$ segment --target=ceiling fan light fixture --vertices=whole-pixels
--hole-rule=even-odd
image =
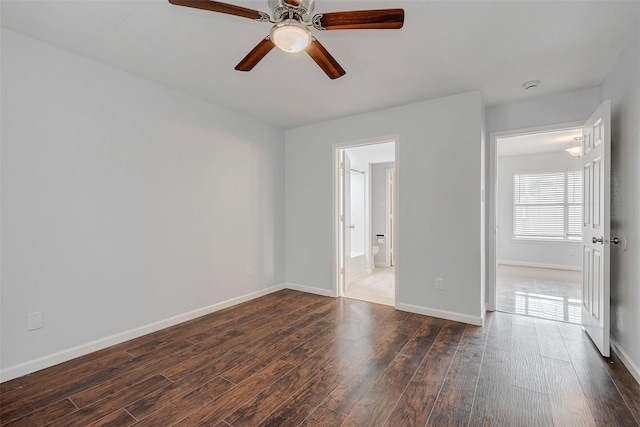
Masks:
[[[168,0],[173,5],[203,10],[246,18],[259,22],[275,24],[271,29],[269,36],[263,38],[234,68],[238,71],[251,71],[275,46],[288,53],[296,53],[304,50],[330,79],[335,79],[345,75],[345,71],[317,39],[311,33],[311,26],[319,31],[332,30],[344,30],[399,29],[403,27],[405,11],[399,8],[330,12],[313,15],[315,0],[267,0],[271,13],[269,14],[258,10],[214,0]]]
[[[271,29],[270,36],[271,39],[277,47],[286,52],[291,53],[299,52],[307,48],[307,46],[312,42],[312,36],[309,30],[304,26],[293,20],[289,20],[276,25]]]

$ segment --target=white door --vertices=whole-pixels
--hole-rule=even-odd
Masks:
[[[342,180],[342,213],[341,211],[343,241],[341,262],[343,267],[342,272],[342,292],[344,293],[353,276],[351,262],[351,232],[352,228],[351,219],[351,162],[349,157],[345,150],[342,150],[341,172]]]
[[[610,129],[610,101],[605,101],[595,112],[583,127],[583,155],[581,159],[583,175],[583,231],[582,238],[583,260],[582,319],[584,328],[603,356],[608,357],[610,350],[609,336],[610,320],[610,159],[611,134]]]

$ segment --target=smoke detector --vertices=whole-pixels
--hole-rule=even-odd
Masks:
[[[522,87],[526,90],[536,89],[539,86],[540,82],[539,80],[530,80],[532,81],[528,81],[522,84]]]

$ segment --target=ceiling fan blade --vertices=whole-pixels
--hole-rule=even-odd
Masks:
[[[344,75],[345,71],[321,44],[316,40],[315,38],[307,48],[306,51],[309,55],[331,79],[335,79]]]
[[[249,71],[253,69],[256,64],[266,56],[275,46],[275,45],[269,38],[265,38],[252,50],[245,56],[235,68],[236,70],[241,71]]]
[[[211,0],[168,0],[171,4],[205,10],[222,13],[248,18],[258,20],[268,20],[268,16],[266,13],[247,8]]]
[[[382,10],[374,10],[334,12],[319,14],[314,17],[314,24],[318,16],[320,27],[316,26],[317,29],[333,30],[356,29],[397,29],[402,28],[404,20],[404,9],[386,9]]]

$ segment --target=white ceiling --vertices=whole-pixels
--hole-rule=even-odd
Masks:
[[[504,156],[530,154],[562,151],[573,146],[575,144],[579,144],[574,138],[582,136],[582,130],[579,128],[575,129],[571,129],[531,134],[522,135],[497,139],[497,152],[498,156]]]
[[[238,17],[171,5],[165,0],[129,1],[12,1],[2,0],[2,26],[239,112],[284,128],[288,128],[330,119],[477,89],[481,90],[488,106],[533,96],[600,85],[619,53],[638,33],[638,13],[640,2],[546,1],[347,1],[317,0],[315,12],[403,7],[406,13],[404,29],[398,30],[375,30],[314,32],[316,36],[348,73],[342,78],[330,80],[305,53],[289,54],[275,49],[249,73],[237,72],[233,68],[269,31],[270,25]],[[228,0],[234,4],[268,12],[267,1]],[[543,82],[534,93],[523,91],[521,83],[537,78]]]

